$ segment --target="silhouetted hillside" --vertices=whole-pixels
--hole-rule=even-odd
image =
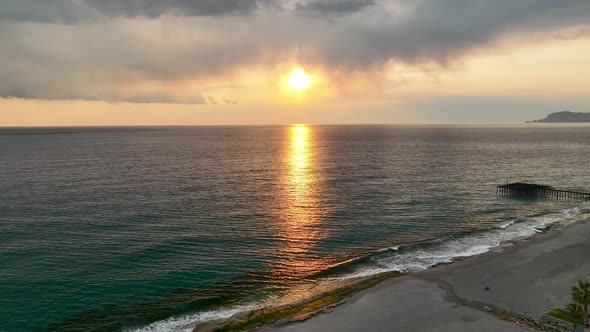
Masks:
[[[586,122],[590,122],[590,113],[572,112],[567,111],[558,112],[549,114],[546,118],[532,121],[527,121],[527,123],[565,123]]]

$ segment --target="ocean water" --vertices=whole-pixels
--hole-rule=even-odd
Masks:
[[[459,257],[482,253],[504,241],[538,233],[547,225],[586,217],[587,205],[583,202],[497,196],[494,186],[511,181],[538,182],[564,188],[590,190],[590,126],[316,126],[296,125],[292,126],[229,127],[45,128],[0,128],[0,331],[188,331],[199,322],[309,294],[319,284],[386,271],[414,271]]]

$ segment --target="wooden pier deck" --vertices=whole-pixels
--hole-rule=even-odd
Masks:
[[[513,183],[497,186],[497,193],[503,195],[526,196],[541,196],[559,199],[569,199],[590,201],[590,192],[585,192],[566,190],[555,189],[552,186],[535,184],[523,183]]]

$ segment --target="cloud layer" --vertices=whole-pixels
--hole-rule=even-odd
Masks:
[[[590,24],[590,2],[586,0],[393,0],[389,1],[347,0],[276,1],[262,0],[179,0],[167,1],[145,0],[126,1],[106,0],[0,0],[0,97],[101,100],[110,101],[204,103],[209,99],[203,95],[207,80],[214,77],[218,80],[240,68],[251,66],[273,69],[282,62],[292,61],[336,72],[370,72],[389,62],[411,64],[451,62],[472,50],[490,47],[499,40],[510,39],[514,42],[551,38],[566,28],[586,33]]]
[[[103,17],[146,17],[155,18],[167,14],[183,16],[212,16],[234,14],[246,14],[254,11],[267,0],[200,0],[196,1],[186,0],[169,0],[165,1],[151,0],[133,0],[129,1],[109,0],[21,0],[17,1],[7,0],[1,0],[0,19],[12,21],[29,21],[52,22],[73,23],[88,20],[94,20]]]

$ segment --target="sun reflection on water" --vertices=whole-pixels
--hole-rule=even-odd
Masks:
[[[276,277],[297,280],[321,270],[325,267],[326,258],[314,253],[313,249],[319,240],[325,237],[325,232],[321,225],[326,212],[320,201],[321,195],[321,174],[316,168],[317,155],[319,151],[315,149],[312,128],[305,125],[292,125],[288,130],[285,148],[282,179],[280,223],[277,227],[281,243],[278,249],[281,259],[278,266],[273,269]]]
[[[290,128],[290,144],[288,154],[289,167],[288,178],[288,182],[290,194],[290,199],[295,203],[295,207],[291,204],[290,208],[304,207],[313,203],[313,198],[310,192],[313,180],[311,172],[310,161],[313,157],[311,147],[310,128],[304,125],[295,125]],[[296,209],[289,212],[295,212],[300,218],[295,218],[302,222],[309,221],[310,216],[300,213]]]

